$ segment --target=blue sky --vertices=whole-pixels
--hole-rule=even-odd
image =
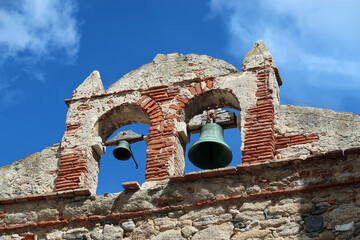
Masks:
[[[157,53],[204,54],[227,61],[240,69],[243,58],[257,40],[262,39],[270,50],[280,71],[283,82],[280,92],[281,104],[289,104],[327,108],[360,114],[360,47],[358,43],[360,38],[360,2],[355,0],[333,1],[287,1],[283,0],[245,1],[230,0],[194,1],[94,1],[56,0],[0,0],[0,121],[2,128],[0,139],[1,160],[0,166],[4,166],[60,141],[64,132],[67,108],[63,99],[71,98],[72,92],[93,70],[99,70],[105,89],[127,73],[151,61]],[[121,191],[121,182],[136,180],[142,182],[145,169],[145,145],[141,143],[132,146],[140,166],[135,172],[133,162],[118,162],[111,158],[112,149],[108,148],[107,155],[102,158],[98,193]],[[127,126],[133,130],[146,133],[147,126]],[[239,151],[235,149],[236,160],[231,164],[235,166],[240,162]],[[231,139],[235,131],[225,130],[225,137]],[[196,170],[188,162],[186,171]]]

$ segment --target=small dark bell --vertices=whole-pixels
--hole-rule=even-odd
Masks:
[[[200,135],[199,140],[192,145],[189,150],[188,153],[189,160],[196,166],[202,169],[214,169],[218,168],[225,167],[231,163],[232,159],[232,152],[229,146],[224,142],[223,131],[222,127],[215,123],[209,123],[202,127]]]
[[[132,155],[132,152],[131,152],[129,143],[127,141],[123,140],[124,141],[120,141],[117,147],[113,150],[113,154],[116,159],[124,161],[130,159]]]

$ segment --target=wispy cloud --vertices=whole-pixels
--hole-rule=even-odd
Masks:
[[[256,40],[262,39],[269,48],[277,64],[283,66],[311,72],[318,72],[331,73],[348,77],[339,84],[348,85],[352,83],[359,85],[360,63],[358,59],[360,48],[358,42],[360,35],[358,24],[360,20],[360,2],[355,0],[338,1],[334,0],[325,1],[295,0],[290,1],[284,0],[243,1],[231,0],[211,0],[210,5],[213,16],[221,16],[227,25],[230,34],[229,47],[229,52],[238,56],[243,56]],[[331,84],[330,80],[327,84]]]
[[[59,51],[64,51],[66,57],[70,60],[77,55],[79,47],[79,37],[75,15],[77,8],[74,1],[68,0],[30,0],[20,1],[14,0],[0,6],[0,54],[1,61],[5,61],[10,58],[14,58],[19,61],[28,61],[48,59],[53,57],[53,55]]]
[[[10,99],[22,91],[14,88],[14,81],[11,82],[7,79],[14,79],[20,72],[43,82],[45,73],[40,66],[48,61],[57,61],[64,64],[68,64],[75,61],[79,48],[80,35],[78,31],[78,24],[75,16],[77,12],[77,3],[73,0],[14,0],[10,1],[1,1],[0,8],[0,89],[2,98]],[[10,64],[13,69],[15,64],[17,71],[12,72],[7,69]],[[29,72],[35,73],[38,75],[30,74]]]
[[[16,75],[10,79],[7,79],[7,81],[0,81],[0,101],[1,101],[8,105],[12,105],[16,104],[20,100],[19,96],[22,94],[22,90],[18,89],[15,89],[11,87],[14,81],[15,82],[19,77],[19,75]]]

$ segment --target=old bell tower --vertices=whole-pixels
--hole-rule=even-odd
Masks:
[[[203,55],[158,54],[151,62],[127,74],[113,84],[105,91],[98,71],[94,71],[73,93],[72,98],[65,101],[68,107],[65,131],[60,143],[0,169],[0,240],[17,239],[187,239],[358,239],[360,231],[360,117],[351,113],[341,113],[328,110],[297,106],[281,105],[279,89],[282,84],[280,74],[270,53],[262,41],[258,41],[245,57],[241,71],[226,62]],[[99,166],[106,147],[121,143],[114,155],[123,161],[131,157],[130,143],[141,140],[147,142],[146,157],[145,182],[140,186],[137,182],[124,182],[124,192],[101,195],[96,195]],[[232,151],[222,139],[222,129],[234,128],[240,132],[241,139],[231,139],[241,142],[242,158],[238,159],[231,156]],[[139,122],[149,126],[149,136],[139,136],[124,132],[113,139],[108,139],[119,127]],[[202,171],[184,173],[186,153],[193,164],[205,169]],[[191,147],[189,153],[185,151],[191,133],[202,132],[199,141]],[[241,112],[237,115],[223,109],[233,109]],[[227,167],[229,161],[236,162],[236,166]]]

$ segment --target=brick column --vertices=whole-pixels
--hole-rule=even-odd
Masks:
[[[275,144],[274,129],[274,108],[272,94],[272,90],[268,87],[269,79],[269,69],[257,70],[256,76],[257,90],[256,95],[257,99],[256,106],[250,108],[246,113],[244,128],[245,128],[245,136],[244,147],[242,153],[242,163],[251,162],[265,161],[274,159]]]
[[[176,144],[179,140],[175,127],[174,118],[179,118],[176,116],[172,116],[165,113],[161,110],[161,105],[169,102],[175,98],[179,92],[178,87],[175,87],[166,85],[145,90],[141,92],[142,97],[137,104],[147,113],[150,119],[150,125],[148,138],[149,138],[146,156],[147,157],[146,164],[145,180],[157,180],[165,178],[173,174],[170,166],[172,163],[176,173],[183,170],[177,169],[176,160]]]
[[[87,187],[87,175],[88,171],[87,158],[82,151],[78,150],[69,149],[62,149],[59,164],[58,177],[56,181],[56,191],[62,191],[74,189]],[[79,124],[71,124],[66,125],[66,130],[64,136],[68,141],[76,142],[77,137],[76,136],[77,131],[78,133]]]

